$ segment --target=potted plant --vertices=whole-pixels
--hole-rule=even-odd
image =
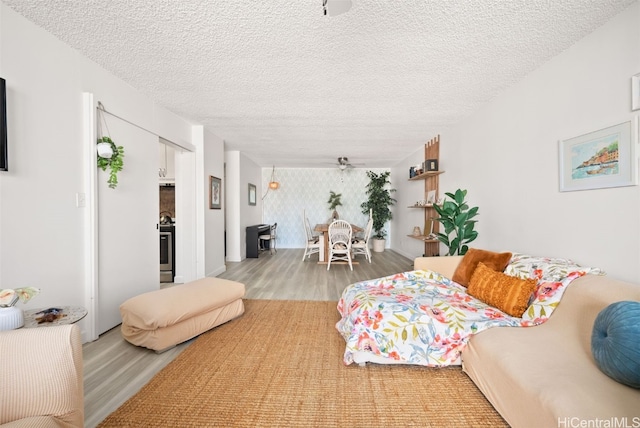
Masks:
[[[33,287],[23,287],[25,288],[9,289],[0,289],[0,331],[11,330],[22,327],[24,324],[24,317],[23,310],[15,306],[18,301],[19,300],[25,303],[40,292],[40,289]]]
[[[367,175],[370,180],[366,190],[368,196],[368,200],[361,204],[363,214],[371,213],[373,220],[373,229],[376,233],[373,237],[373,252],[383,252],[385,247],[386,239],[385,241],[386,232],[384,228],[386,222],[392,219],[392,213],[389,207],[397,201],[390,194],[396,190],[387,187],[390,183],[389,179],[390,171],[388,171],[377,174],[371,171],[367,171]]]
[[[479,234],[474,229],[476,220],[472,220],[478,213],[478,207],[469,207],[465,200],[468,191],[459,189],[453,194],[448,192],[444,194],[452,200],[445,200],[441,206],[433,205],[440,217],[435,219],[444,226],[444,233],[441,232],[437,234],[437,239],[448,247],[447,255],[465,255],[469,247],[466,244],[476,239]],[[450,237],[453,232],[455,235],[451,238]]]
[[[332,210],[332,220],[336,220],[340,217],[339,216],[336,210],[337,205],[338,206],[342,206],[341,199],[342,194],[336,194],[335,192],[331,191],[330,192],[330,197],[328,201],[330,210]]]
[[[98,139],[98,151],[97,166],[104,171],[106,171],[108,167],[110,169],[108,183],[110,188],[115,189],[118,184],[117,173],[123,169],[123,163],[124,151],[123,146],[117,146],[110,137],[104,136]],[[106,145],[110,146],[110,149]]]

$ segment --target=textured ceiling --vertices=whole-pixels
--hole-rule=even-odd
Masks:
[[[234,0],[230,1],[180,0],[2,0],[6,4],[171,111],[199,123],[225,140],[227,150],[239,150],[262,166],[297,167],[329,167],[340,155],[369,167],[390,167],[432,138],[482,106],[512,84],[589,33],[634,2],[630,0],[356,0],[349,12],[336,16],[323,16],[322,0]]]

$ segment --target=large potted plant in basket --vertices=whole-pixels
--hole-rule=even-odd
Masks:
[[[440,216],[435,220],[443,225],[445,231],[437,234],[437,239],[448,247],[447,255],[465,255],[469,247],[466,244],[476,239],[479,234],[474,229],[476,221],[472,219],[478,214],[478,207],[474,207],[470,208],[465,199],[468,191],[459,189],[454,193],[444,193],[450,200],[446,200],[439,206],[435,204],[433,206]]]
[[[383,252],[385,247],[386,239],[385,241],[386,232],[384,228],[386,222],[392,219],[392,212],[390,208],[396,201],[390,194],[396,190],[388,187],[390,184],[389,178],[390,172],[388,171],[377,174],[371,171],[366,171],[370,181],[366,189],[366,193],[368,196],[368,200],[361,204],[363,214],[371,213],[373,220],[373,229],[375,232],[373,239],[373,252]]]

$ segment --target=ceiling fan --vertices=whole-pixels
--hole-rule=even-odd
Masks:
[[[323,0],[323,11],[325,16],[329,13],[329,16],[336,16],[347,12],[351,9],[352,5],[352,0]]]
[[[353,168],[357,165],[358,166],[363,165],[365,164],[360,164],[350,163],[348,158],[346,157],[339,157],[337,158],[338,162],[337,165],[340,170],[343,171],[348,168]]]

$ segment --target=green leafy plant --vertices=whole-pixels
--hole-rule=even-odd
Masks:
[[[371,171],[367,171],[367,175],[370,180],[366,190],[368,196],[368,200],[361,204],[362,214],[368,214],[371,210],[373,221],[373,230],[375,230],[375,237],[379,239],[384,239],[386,234],[384,227],[385,223],[392,219],[392,213],[389,207],[393,205],[396,201],[390,194],[396,190],[386,187],[390,183],[389,178],[390,172],[388,171],[377,174]]]
[[[465,255],[468,249],[467,243],[471,242],[477,238],[478,234],[474,229],[476,220],[472,220],[478,213],[478,207],[470,208],[465,200],[467,194],[467,190],[457,189],[455,194],[449,193],[444,194],[452,200],[445,200],[441,206],[433,205],[440,217],[435,219],[444,226],[444,231],[437,234],[438,240],[449,248],[447,255]],[[452,233],[456,233],[453,239],[449,239]]]
[[[330,192],[330,197],[328,201],[330,210],[334,210],[338,206],[342,206],[341,199],[342,194],[336,194],[335,192],[331,191]]]
[[[105,172],[109,167],[109,173],[108,184],[110,188],[115,189],[118,184],[117,174],[123,169],[123,163],[124,151],[123,146],[117,146],[110,137],[104,136],[98,139],[97,143],[108,143],[112,146],[113,154],[111,158],[106,158],[98,156],[97,161],[97,166]]]

